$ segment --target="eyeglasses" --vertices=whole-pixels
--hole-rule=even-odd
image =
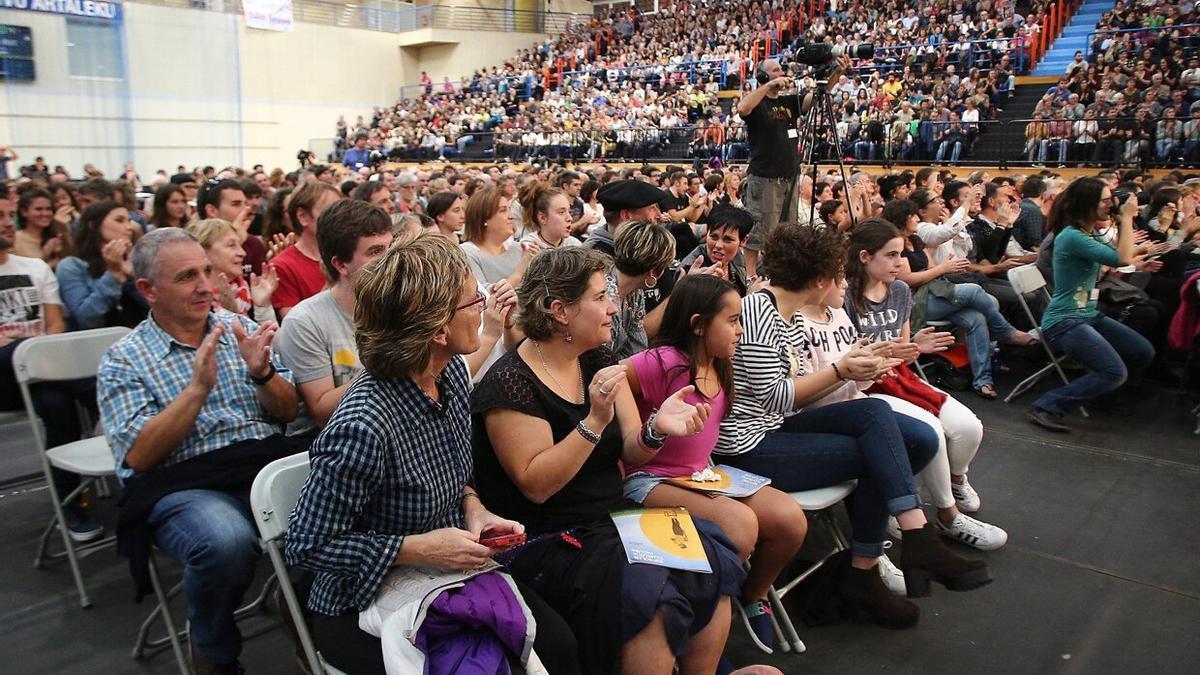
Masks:
[[[483,292],[476,288],[476,291],[474,299],[466,303],[455,308],[455,312],[478,305],[481,305],[487,301],[487,297]]]

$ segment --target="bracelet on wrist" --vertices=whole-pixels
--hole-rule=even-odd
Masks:
[[[260,377],[252,374],[249,376],[252,383],[258,386],[263,386],[270,382],[277,373],[277,371],[273,363],[269,361],[268,364],[269,367],[265,375]]]
[[[836,362],[831,364],[836,376],[839,381],[845,381],[845,378],[841,372]]]
[[[642,431],[641,438],[643,445],[651,449],[658,449],[662,447],[667,437],[666,435],[657,433],[654,429],[654,424],[659,413],[659,410],[654,410],[649,417]]]
[[[469,498],[474,497],[482,503],[482,501],[478,493],[473,491],[464,492],[460,499],[460,503],[464,503]]]
[[[576,430],[581,437],[590,444],[595,445],[601,440],[601,436],[587,427],[584,421],[580,420],[576,426]]]

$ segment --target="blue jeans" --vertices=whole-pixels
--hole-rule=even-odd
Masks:
[[[950,150],[951,155],[949,161],[952,163],[958,163],[963,149],[963,141],[956,139],[954,140],[943,140],[939,145],[936,154],[935,161],[939,162],[943,161],[948,150]]]
[[[740,455],[723,457],[724,461],[738,468],[771,478],[774,487],[787,492],[815,489],[857,479],[858,487],[846,500],[852,527],[852,554],[866,557],[877,557],[883,554],[887,517],[920,507],[913,475],[925,467],[937,453],[939,440],[932,427],[913,418],[896,414],[881,400],[865,398],[808,409],[786,418],[779,429],[766,435],[753,450]]]
[[[865,140],[860,140],[854,143],[854,156],[856,160],[864,160],[875,161],[877,152],[877,144],[873,142]]]
[[[1088,373],[1063,386],[1047,392],[1034,402],[1033,407],[1059,417],[1074,412],[1085,402],[1116,389],[1126,382],[1130,374],[1137,374],[1150,364],[1155,354],[1152,344],[1145,338],[1130,328],[1100,313],[1092,319],[1071,319],[1060,321],[1044,331],[1044,338],[1053,349],[1076,359],[1088,369]]]
[[[1012,334],[1015,329],[1001,313],[998,300],[977,284],[971,283],[955,284],[953,302],[930,294],[927,301],[927,320],[947,320],[965,331],[965,341],[972,371],[973,387],[978,388],[993,383],[991,368],[991,344],[993,339],[1002,340]]]
[[[261,551],[247,496],[211,490],[195,489],[172,493],[160,499],[152,509],[148,521],[153,530],[156,544],[164,554],[184,565],[183,590],[187,603],[192,643],[197,654],[213,663],[227,663],[237,659],[242,648],[241,635],[233,616],[253,578]]]

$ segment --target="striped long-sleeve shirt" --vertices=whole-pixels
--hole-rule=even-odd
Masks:
[[[725,455],[742,454],[755,448],[764,436],[780,427],[785,417],[795,412],[795,378],[805,375],[809,347],[802,316],[797,312],[789,323],[781,316],[771,295],[765,291],[748,295],[742,302],[741,319],[744,331],[733,359],[735,397],[729,413],[722,422],[714,453]]]

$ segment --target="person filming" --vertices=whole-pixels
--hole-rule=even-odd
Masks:
[[[737,114],[745,121],[750,151],[748,174],[743,197],[746,208],[755,216],[755,223],[745,248],[747,273],[751,278],[757,275],[759,253],[767,235],[777,223],[791,221],[796,217],[795,181],[798,173],[797,147],[799,139],[798,119],[813,106],[814,92],[796,90],[793,78],[787,75],[779,60],[768,59],[761,62],[755,76],[760,85],[740,99],[736,107]],[[849,67],[849,58],[843,55],[835,61],[835,67],[826,80],[835,84],[842,71]]]

